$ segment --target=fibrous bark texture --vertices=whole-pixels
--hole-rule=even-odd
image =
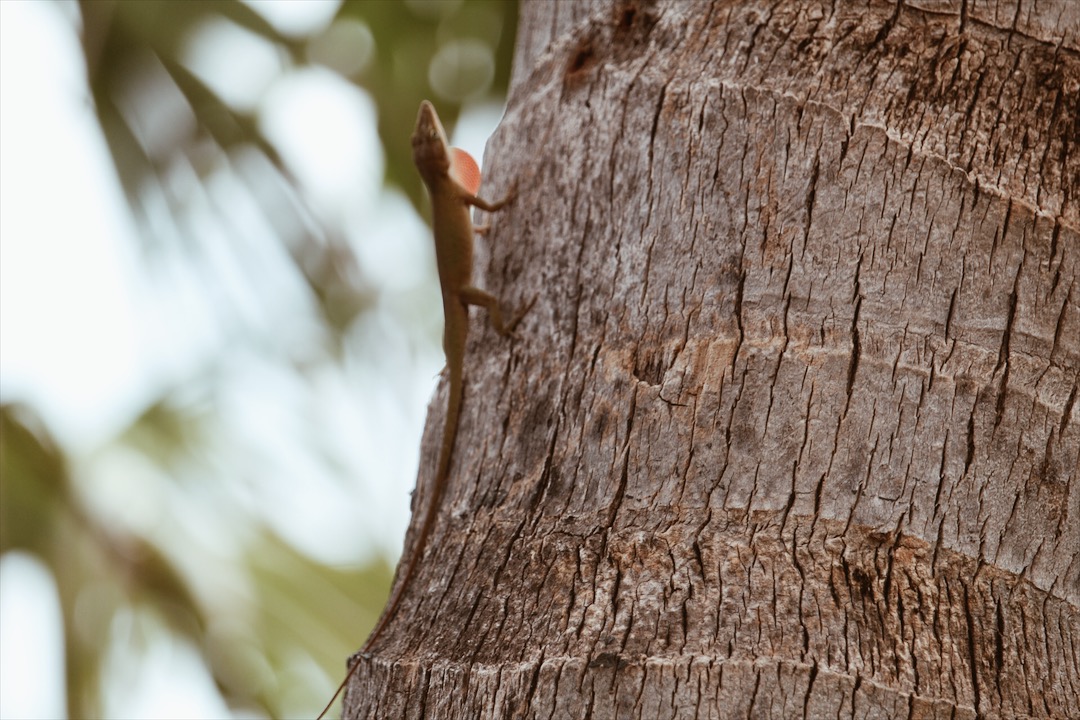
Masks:
[[[450,480],[433,536],[394,623],[350,683],[348,717],[754,718],[1080,718],[1080,153],[1080,5],[1069,0],[943,2],[597,2],[571,5],[540,0],[524,4],[510,109],[490,148],[493,196],[515,181],[519,198],[493,225],[494,260],[488,283],[512,308],[539,296],[512,344],[478,331],[466,361],[466,398]],[[422,508],[443,414],[434,412],[417,501]]]

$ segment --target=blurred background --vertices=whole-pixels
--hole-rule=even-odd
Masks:
[[[502,111],[516,24],[517,3],[494,0],[279,0],[19,2],[0,1],[0,715],[4,718],[214,718],[313,717],[329,698],[383,606],[406,526],[426,409],[441,367],[441,309],[424,192],[413,168],[408,140],[420,98],[434,100],[453,140],[478,158]]]

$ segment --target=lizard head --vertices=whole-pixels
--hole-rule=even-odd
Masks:
[[[430,102],[423,100],[420,106],[415,128],[411,138],[414,160],[422,176],[435,175],[445,175],[449,172],[451,161],[448,143],[445,133],[434,107]]]

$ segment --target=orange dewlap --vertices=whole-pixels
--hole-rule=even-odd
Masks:
[[[474,195],[478,192],[481,182],[480,170],[476,162],[469,153],[459,148],[450,148],[451,158],[450,177],[470,193]]]

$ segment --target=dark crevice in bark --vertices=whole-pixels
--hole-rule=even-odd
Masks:
[[[820,170],[820,153],[815,153],[813,165],[811,171],[806,197],[806,214],[807,216],[805,234],[807,243],[808,243],[813,219],[814,205],[815,201]]]
[[[996,684],[998,688],[999,704],[1001,704],[1001,697],[1002,673],[1004,666],[1004,638],[1005,630],[1003,610],[1002,606],[1000,602],[995,602],[995,630],[994,634],[995,646],[995,666]]]
[[[741,351],[742,345],[744,339],[743,316],[743,307],[744,291],[746,279],[746,272],[744,268],[740,273],[736,290],[733,300],[733,314],[736,325],[737,333],[735,349],[732,355],[732,361],[733,375],[735,365]]]
[[[963,612],[966,623],[967,637],[968,662],[973,696],[973,703],[977,717],[981,717],[980,713],[981,703],[981,695],[978,671],[979,666],[975,627],[975,616],[971,604],[969,586],[966,582],[962,584],[963,594]]]
[[[956,307],[956,301],[959,287],[953,289],[950,299],[947,313],[945,323],[943,335],[945,340],[949,340],[952,335],[952,324],[954,319],[954,315]]]
[[[1080,388],[1077,383],[1074,383],[1069,396],[1066,402],[1058,428],[1058,436],[1063,438],[1073,413],[1073,409],[1077,399],[1078,391]]]
[[[897,0],[893,13],[885,22],[881,27],[877,34],[870,42],[871,47],[880,45],[891,32],[898,21],[904,5],[903,0]]]
[[[1007,319],[1000,347],[998,361],[993,373],[1002,372],[995,405],[994,429],[996,430],[1001,424],[1004,414],[1006,398],[1009,392],[1009,382],[1011,367],[1010,359],[1011,353],[1011,340],[1018,306],[1019,282],[1020,270],[1018,269],[1010,295]]]
[[[1051,262],[1057,265],[1054,275],[1047,294],[1051,296],[1055,295],[1061,279],[1061,259],[1058,254],[1058,247],[1062,225],[1062,219],[1059,217],[1055,219],[1050,241],[1050,248],[1048,256]]]
[[[862,299],[860,294],[855,302],[851,328],[851,353],[848,367],[845,387],[846,391],[846,400],[842,416],[846,417],[850,408],[855,380],[859,365],[861,350],[861,342],[859,326],[859,322]],[[856,292],[858,292],[858,280],[856,280]]]
[[[1063,332],[1069,309],[1072,303],[1072,295],[1075,286],[1070,285],[1068,292],[1063,302],[1056,321],[1054,333],[1053,345],[1048,356],[1054,359],[1057,349],[1067,347],[1063,343]]]
[[[967,430],[967,441],[966,445],[967,449],[963,474],[964,478],[968,475],[974,461],[976,447],[975,438],[976,433],[975,422],[975,408],[973,407],[968,417]]]

